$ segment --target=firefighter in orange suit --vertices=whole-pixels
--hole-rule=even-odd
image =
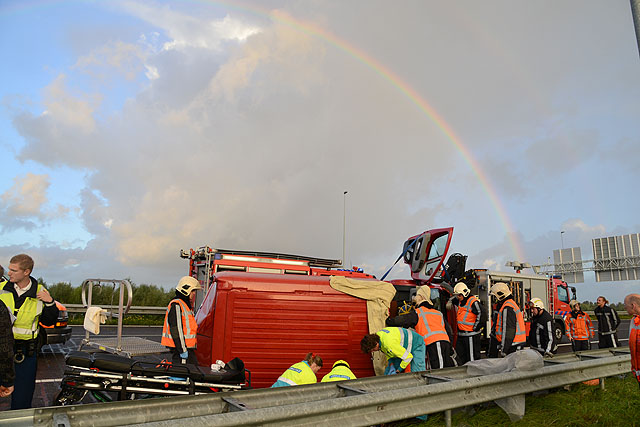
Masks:
[[[512,293],[507,284],[502,282],[497,282],[491,288],[490,292],[497,300],[497,304],[496,309],[498,314],[496,320],[493,324],[491,333],[497,344],[496,348],[492,348],[489,357],[502,357],[521,349],[526,340],[526,332],[523,313],[513,299]]]
[[[590,350],[590,338],[594,337],[594,329],[589,316],[581,310],[579,302],[575,300],[571,300],[569,304],[571,309],[570,313],[565,316],[565,325],[566,333],[572,345],[573,352]]]
[[[176,288],[176,297],[169,303],[165,317],[162,335],[161,344],[170,348],[172,355],[172,362],[175,364],[190,364],[197,365],[197,361],[195,353],[197,334],[197,326],[193,310],[197,290],[202,289],[197,279],[190,276],[185,276],[180,279]]]
[[[625,297],[624,302],[624,306],[628,313],[633,316],[630,322],[630,327],[629,346],[631,357],[631,369],[640,386],[640,294],[630,294]]]
[[[458,334],[456,345],[456,351],[461,364],[472,361],[481,359],[480,353],[481,347],[480,341],[481,333],[484,323],[484,315],[478,298],[474,295],[470,295],[470,291],[464,282],[458,282],[454,288],[454,293],[455,299],[452,300],[453,305],[458,306],[456,310]]]
[[[427,286],[420,286],[413,301],[416,306],[415,310],[403,315],[387,319],[386,324],[389,326],[400,326],[406,328],[412,328],[423,337],[425,343],[428,362],[430,369],[438,369],[457,365],[451,355],[452,352],[450,340],[451,330],[449,325],[445,321],[441,312],[435,309],[433,303],[430,298],[430,288]]]

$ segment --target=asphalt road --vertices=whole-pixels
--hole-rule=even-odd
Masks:
[[[50,406],[53,400],[59,391],[59,386],[64,371],[65,357],[69,352],[78,350],[85,335],[84,329],[80,326],[72,326],[72,336],[68,343],[48,345],[44,346],[38,358],[38,366],[36,386],[33,402],[33,407],[41,407]],[[123,336],[135,336],[157,342],[161,340],[162,326],[132,326],[123,328]],[[621,322],[618,332],[622,346],[628,346],[629,323],[628,319]],[[105,338],[117,336],[117,326],[102,326],[99,337]],[[559,346],[559,353],[566,353],[572,351],[566,335]],[[10,398],[0,398],[0,410],[8,410],[10,403]],[[597,337],[592,342],[592,348],[597,348]]]

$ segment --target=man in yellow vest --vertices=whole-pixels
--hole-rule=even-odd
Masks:
[[[13,313],[16,318],[12,328],[14,340],[14,365],[16,378],[11,403],[11,409],[25,409],[31,407],[35,385],[37,365],[37,346],[39,327],[39,322],[46,326],[54,325],[58,316],[58,309],[54,300],[46,289],[31,276],[34,265],[33,259],[25,254],[19,254],[10,259],[8,271],[9,281],[0,287],[1,299],[7,298],[6,292],[11,295]]]
[[[491,349],[489,357],[502,357],[521,349],[526,340],[526,332],[523,313],[513,299],[512,293],[507,284],[502,282],[497,282],[491,288],[490,293],[498,300],[496,310],[498,314],[496,320],[492,326],[491,337],[496,339],[497,346]]]
[[[352,371],[351,372],[350,365],[344,360],[337,360],[333,365],[331,371],[322,378],[321,382],[330,382],[347,380],[356,379],[356,377]]]
[[[176,288],[175,297],[168,305],[164,321],[161,344],[170,348],[172,355],[172,363],[177,364],[187,364],[198,365],[195,353],[197,338],[197,326],[193,310],[197,290],[202,289],[198,280],[190,276],[185,276],[180,279]]]

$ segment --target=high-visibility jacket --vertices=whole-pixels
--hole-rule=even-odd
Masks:
[[[631,356],[631,365],[632,371],[638,381],[640,382],[640,315],[635,315],[630,322],[630,328],[629,345]]]
[[[196,348],[197,338],[197,325],[193,311],[189,307],[186,302],[178,298],[176,298],[170,302],[165,315],[161,341],[161,344],[167,347],[176,347],[175,339],[183,340],[187,348]],[[169,324],[169,315],[171,307],[174,303],[179,304],[180,310],[176,310],[176,315],[180,315],[180,319],[176,319],[178,325],[182,324],[182,328],[179,328],[179,332],[183,335],[179,337],[172,337]]]
[[[7,283],[5,280],[4,282],[0,284],[0,302],[1,301],[5,304],[12,316],[14,315],[15,309],[15,302],[12,293],[1,288],[5,283]]]
[[[464,336],[473,335],[479,333],[477,325],[480,312],[474,313],[472,310],[473,305],[478,303],[477,310],[479,310],[479,300],[474,296],[470,296],[464,305],[460,305],[457,310],[457,327],[460,334]]]
[[[356,377],[351,370],[346,364],[340,363],[335,365],[331,371],[322,378],[321,382],[329,382],[356,379]]]
[[[404,370],[409,365],[413,359],[413,355],[410,350],[413,346],[413,335],[410,330],[398,327],[387,327],[375,333],[380,337],[380,349],[389,359],[394,357],[401,359],[400,368]]]
[[[578,340],[588,340],[589,338],[594,336],[594,330],[590,318],[587,313],[581,312],[577,313],[574,318],[574,312],[570,312],[565,318],[565,324],[566,334],[569,339]]]
[[[288,368],[277,380],[271,387],[293,386],[307,384],[312,384],[318,382],[315,374],[306,361],[301,361]]]
[[[442,313],[437,310],[424,307],[419,307],[415,309],[419,317],[418,322],[415,327],[416,332],[423,336],[425,344],[426,346],[438,341],[444,341],[449,342],[449,337],[446,331]]]
[[[522,312],[513,299],[507,299],[502,305],[496,319],[495,335],[498,342],[503,342],[503,334],[506,335],[507,331],[507,317],[505,312],[509,306],[515,313],[516,319],[516,329],[512,345],[516,345],[524,343],[526,340],[526,331],[524,321],[524,317]]]
[[[36,298],[27,297],[21,306],[17,310],[14,305],[14,313],[16,317],[13,326],[13,331],[14,339],[19,340],[30,340],[35,338],[38,336],[39,328],[39,318],[42,312],[44,304],[42,301]],[[43,285],[37,284],[36,294],[42,290],[45,289]]]

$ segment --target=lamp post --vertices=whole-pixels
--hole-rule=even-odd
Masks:
[[[565,232],[566,231],[562,231],[560,232],[561,236],[561,249],[564,249],[563,236],[563,235]]]
[[[348,192],[349,191],[344,191],[343,194],[343,241],[342,262],[344,268],[346,264],[345,256],[346,236],[346,196]]]

